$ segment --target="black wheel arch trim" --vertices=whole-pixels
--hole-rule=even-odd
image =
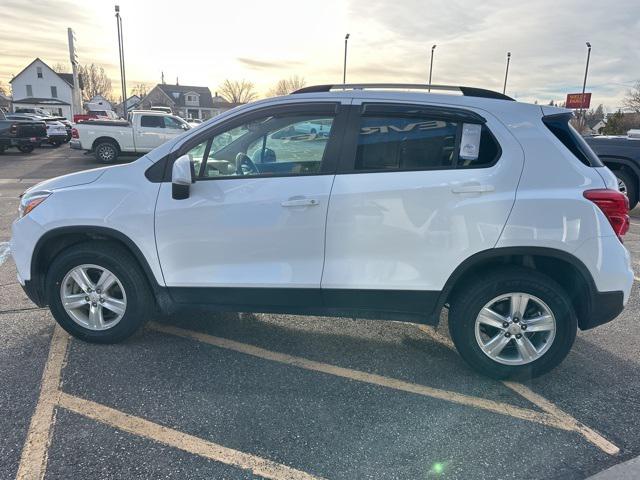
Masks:
[[[124,245],[139,263],[157,300],[160,307],[165,307],[169,310],[170,301],[167,297],[166,289],[159,284],[145,256],[136,244],[128,236],[117,230],[108,227],[86,225],[82,226],[71,226],[55,228],[45,233],[36,243],[32,256],[30,269],[31,275],[29,296],[38,306],[45,306],[45,275],[39,271],[39,260],[43,249],[50,241],[70,235],[79,235],[96,240],[116,241]]]
[[[579,319],[580,329],[585,330],[600,325],[614,319],[622,310],[623,291],[599,292],[590,272],[582,261],[570,253],[552,248],[527,246],[529,247],[502,247],[481,251],[465,259],[454,271],[449,277],[442,290],[432,312],[429,316],[433,323],[437,323],[441,311],[449,299],[450,295],[460,280],[476,266],[485,261],[512,256],[534,256],[562,260],[575,267],[582,277],[587,287],[590,301],[587,306],[587,314]],[[605,300],[609,308],[602,308],[601,300]]]

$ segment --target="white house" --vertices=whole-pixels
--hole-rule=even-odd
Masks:
[[[14,111],[19,108],[41,108],[57,115],[72,119],[74,114],[80,114],[84,112],[73,112],[73,75],[69,73],[57,73],[40,59],[36,58],[10,81],[12,90],[13,106]]]

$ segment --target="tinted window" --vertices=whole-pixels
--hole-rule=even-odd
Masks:
[[[326,147],[330,137],[333,120],[332,116],[321,117],[294,114],[263,117],[230,129],[204,141],[189,152],[200,178],[209,178],[251,176],[300,175],[319,173]]]
[[[164,128],[164,121],[162,116],[154,116],[148,115],[150,116],[141,116],[141,127],[158,128]]]
[[[361,121],[356,157],[356,170],[409,170],[453,167],[456,157],[455,153],[458,124],[451,121],[422,117],[380,116],[370,117],[364,116]]]
[[[547,127],[563,144],[568,149],[585,165],[593,167],[600,167],[604,166],[600,159],[592,150],[579,133],[568,123],[574,114],[568,113],[547,116],[543,117],[543,122]]]

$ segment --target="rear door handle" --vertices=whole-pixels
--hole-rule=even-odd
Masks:
[[[318,200],[314,198],[294,198],[281,202],[282,207],[292,207],[311,206],[315,206],[319,204]]]
[[[495,191],[495,187],[493,185],[483,184],[484,185],[478,184],[471,185],[464,185],[451,188],[452,193],[458,194],[471,193],[484,193],[491,192]]]

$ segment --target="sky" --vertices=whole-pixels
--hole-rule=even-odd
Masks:
[[[237,0],[228,2],[191,0],[173,1],[118,0],[122,15],[128,89],[139,83],[158,84],[164,71],[166,82],[209,87],[214,92],[225,79],[247,79],[254,83],[259,94],[263,95],[280,79],[299,74],[308,84],[341,83],[345,33],[350,33],[347,72],[347,82],[392,82],[427,83],[431,46],[436,44],[432,83],[474,86],[502,91],[507,50],[512,53],[506,94],[523,101],[546,103],[565,99],[566,93],[581,91],[587,53],[586,40],[593,44],[586,90],[593,92],[592,106],[602,103],[609,112],[618,109],[626,92],[640,77],[640,50],[636,45],[640,34],[640,0],[585,2],[581,0],[454,0],[438,1],[416,0]],[[101,64],[110,76],[116,95],[120,96],[117,33],[113,2],[101,0],[0,0],[0,82],[5,85],[37,56],[50,65],[68,63],[67,26],[75,30],[79,62]]]

